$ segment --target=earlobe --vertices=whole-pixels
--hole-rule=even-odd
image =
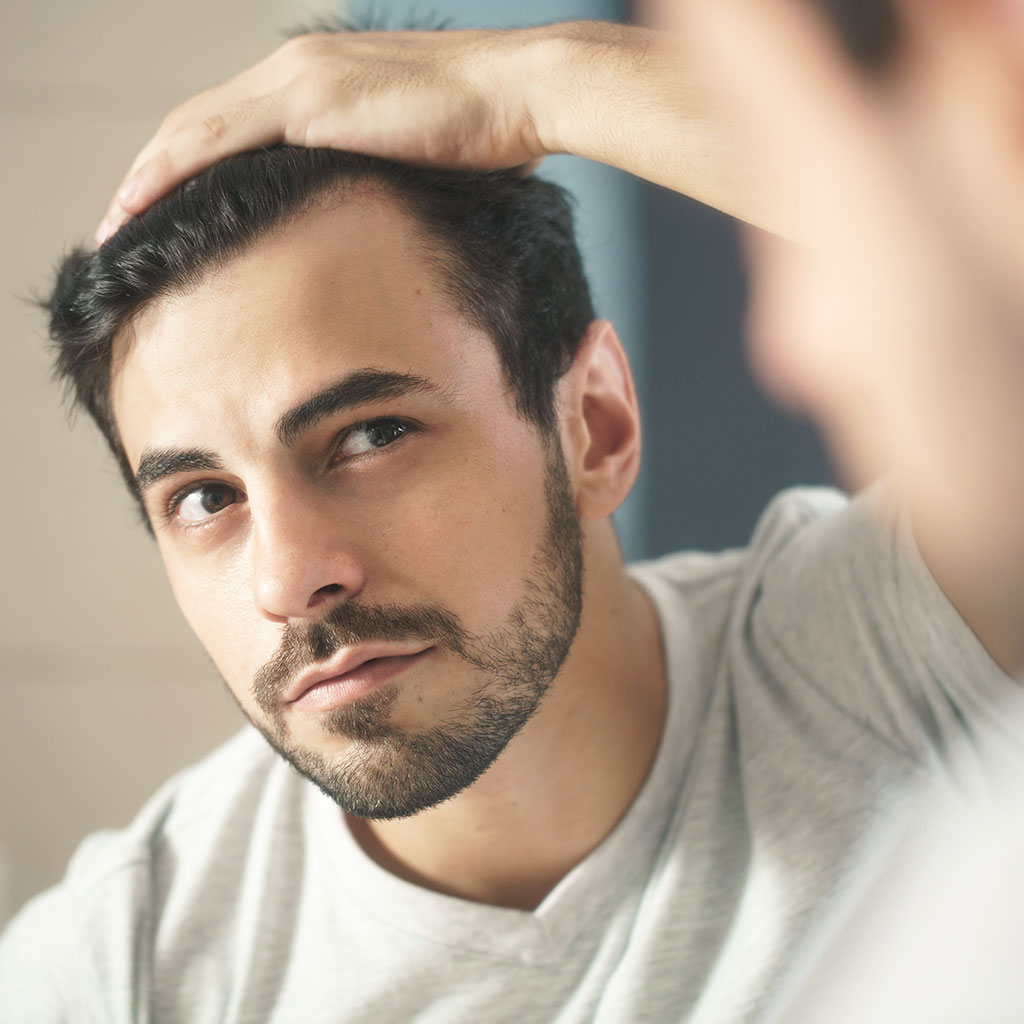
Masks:
[[[593,321],[581,343],[572,366],[560,383],[564,447],[580,515],[585,518],[606,518],[619,506],[631,489],[638,473],[641,447],[640,417],[629,363],[615,330],[608,321]]]

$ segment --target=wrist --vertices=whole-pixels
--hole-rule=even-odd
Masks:
[[[593,80],[594,64],[603,49],[607,53],[614,36],[624,30],[622,26],[593,21],[573,21],[520,30],[511,33],[513,45],[512,58],[508,65],[510,81],[514,81],[523,106],[522,116],[540,151],[537,156],[576,151],[577,143],[586,136],[585,110],[590,98],[586,92]]]
[[[566,23],[524,30],[518,49],[515,74],[521,85],[525,119],[540,151],[539,156],[570,152],[569,144],[571,115],[569,97],[574,68],[579,60],[580,43]]]
[[[650,30],[602,21],[573,21],[523,31],[517,69],[528,116],[543,154],[570,153],[607,162],[615,147],[607,137],[611,123],[619,119],[623,105],[637,88],[643,90],[647,59],[656,35]]]

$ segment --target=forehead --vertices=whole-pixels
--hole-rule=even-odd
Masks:
[[[461,315],[448,294],[439,261],[430,258],[430,242],[399,204],[389,197],[365,194],[301,215],[205,277],[194,289],[153,302],[115,342],[111,386],[115,418],[130,462],[134,467],[143,448],[155,445],[197,444],[207,448],[229,440],[211,435],[247,430],[253,435],[277,420],[282,411],[344,374],[369,367],[418,374],[471,401],[508,400],[495,347],[485,335]]]

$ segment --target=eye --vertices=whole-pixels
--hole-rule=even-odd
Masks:
[[[224,484],[211,482],[199,484],[172,499],[171,514],[180,521],[187,524],[198,524],[206,521],[237,500],[237,491]]]
[[[406,434],[410,428],[405,422],[393,419],[378,419],[353,426],[344,433],[342,440],[336,450],[336,455],[345,458],[354,457],[391,444]]]

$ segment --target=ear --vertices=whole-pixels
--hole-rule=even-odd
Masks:
[[[563,449],[579,512],[585,518],[606,518],[619,506],[633,486],[639,469],[641,445],[640,417],[630,368],[620,341],[612,325],[606,321],[593,321],[582,340],[570,369],[558,383],[558,399]]]

